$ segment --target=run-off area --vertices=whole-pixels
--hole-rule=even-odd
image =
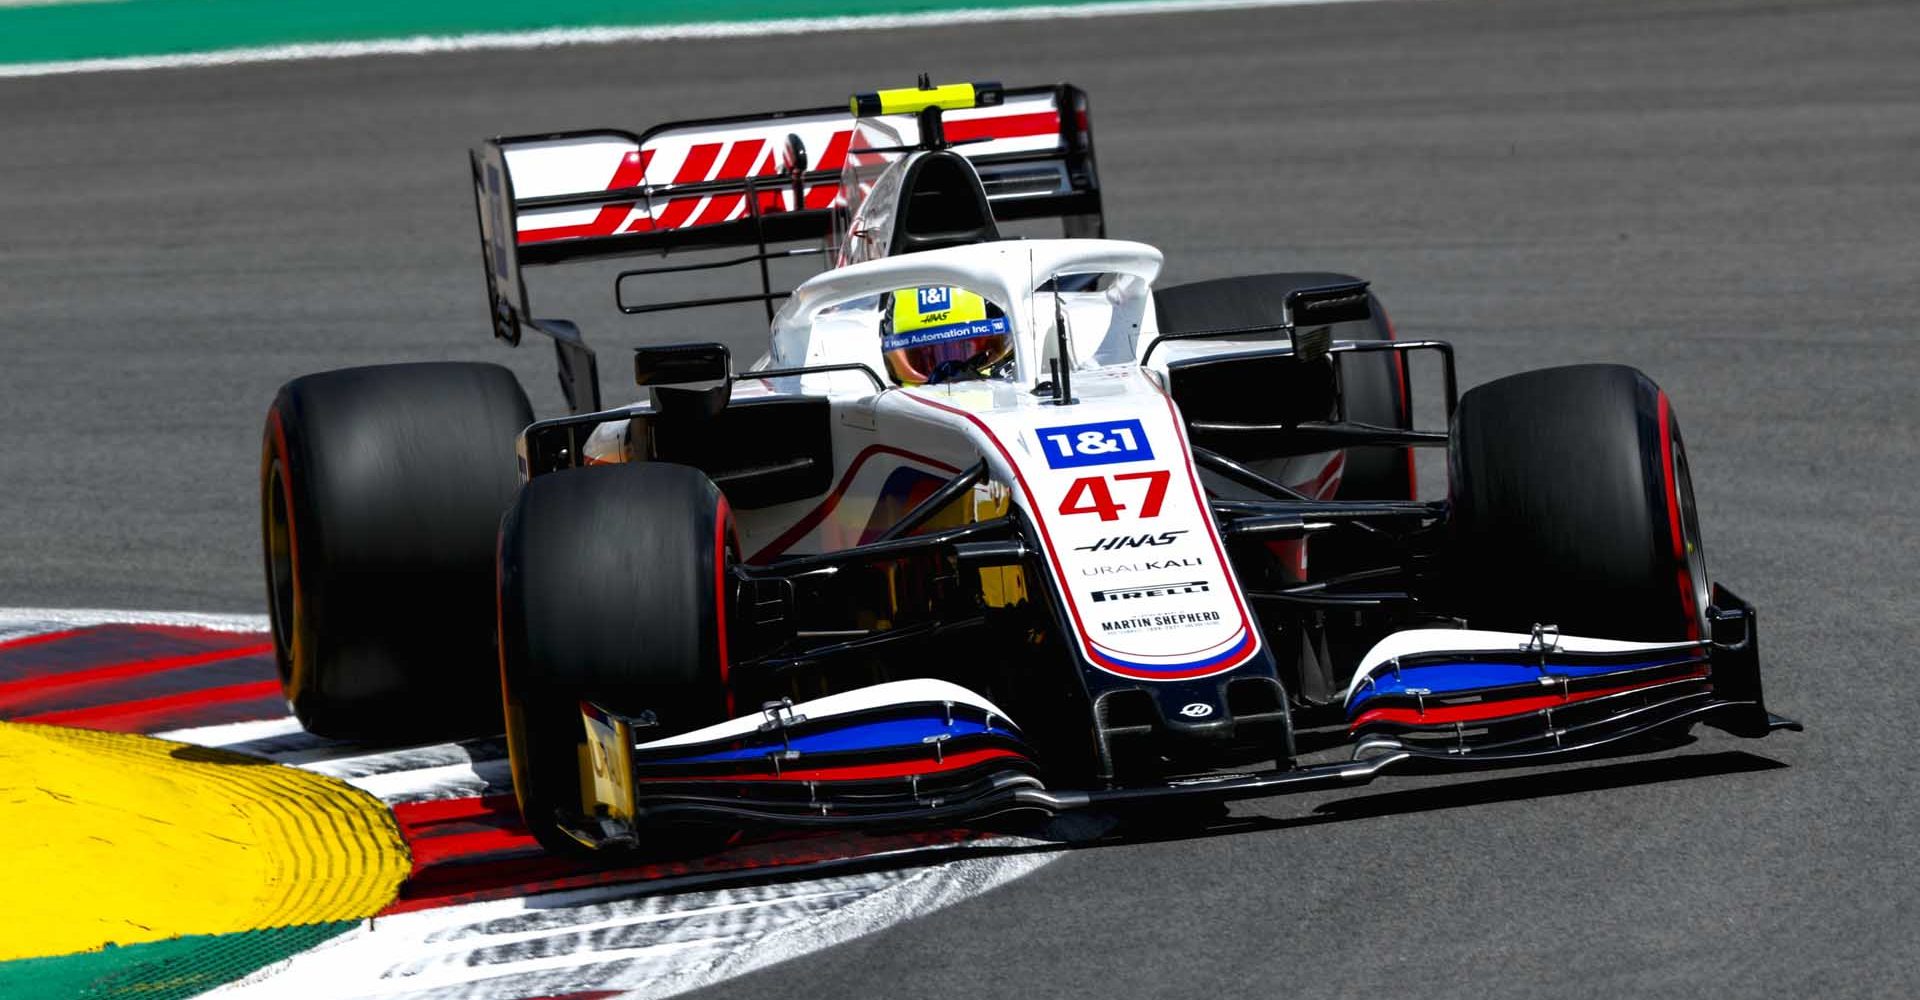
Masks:
[[[84,741],[89,733],[136,733],[211,750],[203,756],[251,771],[261,761],[339,779],[387,804],[411,860],[405,880],[376,916],[287,939],[280,953],[311,949],[268,964],[212,960],[196,937],[161,943],[97,975],[86,963],[62,985],[79,991],[134,988],[144,995],[190,995],[238,975],[215,995],[271,997],[320,982],[333,997],[463,997],[475,1000],[672,995],[836,944],[967,898],[1041,866],[1055,856],[1040,843],[951,831],[881,835],[807,835],[744,840],[713,856],[606,867],[559,859],[542,852],[518,821],[502,739],[490,738],[396,748],[361,745],[311,736],[287,715],[262,617],[0,610],[0,719],[58,727]],[[0,963],[0,986],[9,979],[9,964]]]

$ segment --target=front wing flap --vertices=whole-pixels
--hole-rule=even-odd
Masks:
[[[974,822],[1010,813],[1053,814],[1072,809],[1191,799],[1223,801],[1361,785],[1389,772],[1424,773],[1558,763],[1632,751],[1648,738],[1679,733],[1700,722],[1749,739],[1801,725],[1768,712],[1762,697],[1754,609],[1729,591],[1716,586],[1710,636],[1696,643],[1672,644],[1656,657],[1631,649],[1596,655],[1568,636],[1565,643],[1514,644],[1524,655],[1513,662],[1488,664],[1485,650],[1454,651],[1454,681],[1486,679],[1489,685],[1447,687],[1446,655],[1434,650],[1362,673],[1349,699],[1352,759],[1326,764],[1176,779],[1144,786],[1080,790],[1051,790],[1014,721],[971,690],[939,680],[899,681],[797,704],[772,703],[756,714],[668,740],[645,741],[643,724],[583,703],[592,773],[583,776],[584,815],[568,826],[589,847],[633,846],[648,826],[697,822],[736,828],[874,827]],[[1533,669],[1532,677],[1516,682],[1508,667]]]

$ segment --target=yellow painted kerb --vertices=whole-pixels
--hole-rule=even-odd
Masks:
[[[239,755],[139,736],[0,722],[0,857],[8,858],[8,874],[0,886],[0,960],[58,955],[192,934],[211,934],[363,918],[374,914],[394,898],[410,867],[406,848],[389,812],[378,800],[338,780]]]

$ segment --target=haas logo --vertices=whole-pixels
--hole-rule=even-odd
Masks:
[[[1179,536],[1188,533],[1186,529],[1165,532],[1117,536],[1101,539],[1089,545],[1074,547],[1078,551],[1113,551],[1123,549],[1165,545],[1175,542]]]

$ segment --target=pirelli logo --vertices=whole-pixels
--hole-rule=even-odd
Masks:
[[[1092,600],[1097,603],[1186,594],[1207,592],[1210,586],[1204,581],[1189,582],[1140,587],[1121,588],[1093,591],[1091,595]]]

